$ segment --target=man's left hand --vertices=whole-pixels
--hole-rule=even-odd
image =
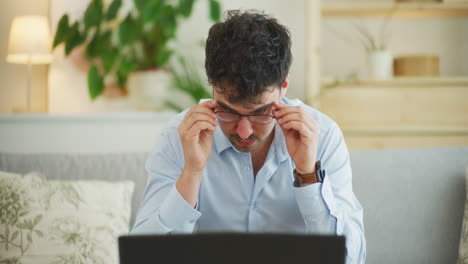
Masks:
[[[274,109],[273,113],[285,136],[288,153],[294,162],[295,163],[297,172],[304,174],[315,172],[315,165],[317,156],[317,152],[319,128],[319,123],[312,118],[301,106],[291,106],[281,102],[273,102]]]

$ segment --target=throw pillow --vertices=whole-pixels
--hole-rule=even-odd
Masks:
[[[30,173],[24,176],[0,171],[0,263],[21,263],[25,264],[60,263],[118,263],[118,257],[117,236],[129,233],[131,202],[134,185],[132,181],[118,182],[90,181],[69,181],[47,180],[37,173]]]
[[[463,224],[462,228],[462,232],[461,236],[460,241],[459,255],[458,264],[468,264],[468,167],[466,167],[466,193]]]

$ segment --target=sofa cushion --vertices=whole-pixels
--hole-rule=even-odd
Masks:
[[[35,154],[23,154],[0,152],[0,170],[16,173],[23,174],[33,171],[39,172],[48,179],[67,180],[94,180],[115,181],[132,180],[135,184],[135,191],[132,200],[132,211],[131,224],[132,226],[140,204],[146,184],[147,176],[145,164],[148,153],[95,153],[91,154],[87,153],[57,153]]]
[[[129,233],[130,205],[131,197],[134,186],[133,182],[75,181],[61,181],[47,180],[36,173],[30,173],[24,176],[10,173],[0,172],[0,208],[2,208],[0,215],[0,263],[32,263],[36,264],[47,263],[118,263],[117,236]]]
[[[467,196],[465,198],[465,206],[464,211],[463,226],[461,231],[460,240],[459,256],[458,263],[461,264],[467,264],[468,262],[468,184],[466,186],[467,190],[466,191]],[[468,167],[468,165],[466,168],[466,179],[468,183]]]
[[[423,263],[428,264],[455,263],[457,259],[465,199],[465,167],[468,163],[468,147],[435,147],[428,148],[391,149],[351,152],[351,165],[353,169],[353,180],[354,192],[364,208],[364,224],[367,243],[367,263]]]

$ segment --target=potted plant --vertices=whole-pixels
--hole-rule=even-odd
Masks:
[[[370,78],[374,80],[385,80],[389,79],[393,77],[393,57],[392,53],[388,50],[387,46],[388,38],[388,33],[387,29],[390,21],[392,17],[396,10],[395,8],[391,9],[384,18],[380,26],[379,31],[377,37],[369,31],[367,27],[357,24],[355,26],[359,34],[359,38],[365,50],[368,57],[368,65]]]
[[[374,37],[366,27],[358,25],[355,26],[357,30],[368,57],[368,66],[370,78],[374,80],[385,80],[390,79],[393,75],[393,56],[391,52],[387,49],[385,35],[386,31],[387,19],[383,24],[378,38]]]
[[[165,78],[168,84],[171,78],[164,76],[165,69],[174,51],[170,49],[169,42],[175,38],[178,26],[181,19],[190,17],[195,0],[181,0],[177,1],[165,0],[133,0],[134,8],[125,14],[121,14],[122,0],[112,0],[109,5],[102,0],[91,0],[81,20],[70,21],[68,14],[63,15],[59,21],[54,37],[53,48],[63,44],[66,57],[70,55],[72,51],[80,47],[84,49],[84,53],[90,64],[87,75],[89,94],[93,101],[104,92],[104,84],[108,82],[117,84],[122,89],[127,89],[127,84],[135,84],[141,87],[129,88],[131,97],[150,100],[139,107],[156,109],[164,106],[164,100],[159,97],[166,88],[160,88],[155,92],[148,92],[142,85],[149,83],[153,88]],[[220,20],[221,14],[221,8],[218,0],[209,0],[209,18],[215,22]],[[149,98],[154,96],[159,98]]]

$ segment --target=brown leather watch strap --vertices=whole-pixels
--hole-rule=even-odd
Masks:
[[[320,161],[317,161],[315,165],[315,171],[311,173],[306,174],[302,174],[298,173],[296,169],[294,169],[293,174],[296,181],[299,185],[306,184],[310,184],[314,183],[321,182],[317,176],[317,173],[320,171],[321,167]]]

